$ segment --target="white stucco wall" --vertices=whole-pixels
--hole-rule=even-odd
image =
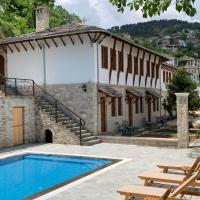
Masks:
[[[106,38],[99,47],[99,60],[98,64],[99,68],[99,81],[100,83],[109,84],[109,79],[110,59],[110,49],[114,47],[113,46],[114,40],[110,38]],[[124,47],[124,71],[120,72],[119,81],[118,85],[125,86],[125,85],[129,86],[133,86],[134,68],[134,58],[137,54],[137,48],[133,47],[132,52],[133,63],[132,66],[133,67],[132,71],[133,72],[128,74],[127,85],[126,82],[126,73],[128,64],[127,57],[130,51],[130,45],[125,44]],[[115,49],[116,49],[116,70],[112,70],[112,72],[110,84],[115,85],[117,84],[117,80],[118,64],[118,51],[121,51],[122,46],[122,42],[117,41]],[[108,48],[108,69],[102,68],[101,55],[101,45],[107,46]],[[138,73],[135,77],[135,81],[134,85],[135,87],[139,87],[140,66],[140,60],[143,56],[143,51],[141,50],[139,51],[138,62]],[[149,58],[149,53],[147,52],[145,53],[144,64],[144,74],[141,78],[140,87],[145,87],[145,81],[147,69],[146,68],[146,62]],[[153,78],[152,85],[151,87],[151,79],[152,78],[148,77],[146,87],[149,88],[155,88],[155,78]],[[160,87],[160,79],[157,80],[156,88],[159,89]],[[153,63],[154,61],[155,55],[152,54],[151,59],[150,66],[152,61]],[[156,64],[160,63],[159,62],[159,57],[157,56],[156,60]],[[154,77],[156,76],[156,68],[154,71],[155,74]],[[150,76],[151,74],[151,65],[150,67]],[[159,78],[160,76],[160,71],[159,73]]]
[[[51,40],[46,40],[50,46],[50,49],[45,44],[45,52],[46,74],[46,84],[62,84],[83,83],[94,82],[96,75],[96,68],[94,60],[95,56],[94,44],[91,44],[87,35],[81,35],[84,42],[82,45],[77,36],[72,37],[75,43],[74,46],[68,37],[64,38],[66,46],[63,45],[60,39],[54,39],[58,45],[57,48]],[[44,84],[44,63],[43,50],[40,50],[35,43],[35,50],[31,49],[31,47],[26,44],[28,51],[25,51],[19,43],[18,46],[20,49],[20,53],[13,47],[15,53],[11,53],[8,49],[8,77],[29,78],[34,79],[36,83],[40,84]]]

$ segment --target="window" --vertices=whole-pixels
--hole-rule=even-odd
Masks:
[[[128,65],[128,73],[132,73],[132,55],[128,54],[130,55],[127,55]]]
[[[147,74],[148,77],[150,77],[150,62],[148,61],[146,61]]]
[[[140,62],[140,75],[143,76],[144,74],[144,61],[141,57]]]
[[[165,73],[165,71],[163,71],[163,82],[166,82]]]
[[[154,78],[155,77],[154,68],[154,63],[152,61],[151,66],[151,77]]]
[[[156,112],[156,99],[154,97],[153,102],[153,112]]]
[[[110,49],[110,56],[111,64],[111,68],[114,70],[116,70],[116,50]]]
[[[122,116],[122,98],[120,96],[118,99],[118,116]]]
[[[169,73],[169,82],[171,79],[171,73]]]
[[[157,98],[157,111],[159,111],[159,98]]]
[[[101,48],[102,62],[102,68],[108,69],[108,47],[102,46]]]
[[[137,115],[139,112],[139,98],[136,97],[135,102],[135,109]]]
[[[168,72],[166,72],[166,81],[168,84],[169,81]]]
[[[138,58],[136,57],[134,57],[134,73],[137,74],[138,74]]]
[[[124,70],[124,59],[123,52],[118,52],[118,61],[119,69],[122,73]]]
[[[159,78],[159,64],[156,64],[156,78]]]
[[[115,99],[113,96],[111,99],[111,111],[112,117],[115,117],[116,115],[116,110]]]
[[[140,113],[143,113],[144,112],[143,107],[143,99],[144,98],[140,97]]]

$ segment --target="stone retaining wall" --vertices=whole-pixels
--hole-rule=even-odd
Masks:
[[[5,97],[1,96],[0,99],[0,148],[13,146],[13,107],[23,107],[24,109],[24,143],[32,143],[37,141],[36,137],[35,116],[35,102],[34,98],[28,97]]]

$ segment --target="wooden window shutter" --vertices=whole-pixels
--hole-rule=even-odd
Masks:
[[[147,75],[149,78],[150,76],[150,61],[148,61],[150,60],[146,61]]]
[[[102,68],[108,69],[108,47],[102,46],[101,49],[101,53],[102,55],[101,54],[102,60]]]
[[[166,82],[165,73],[165,71],[163,71],[163,82]]]
[[[140,62],[140,75],[143,76],[144,74],[144,61],[141,57]]]
[[[139,112],[139,99],[140,98],[136,97],[135,102],[135,106],[136,114],[140,113]]]
[[[155,77],[154,68],[154,63],[152,61],[151,66],[151,77],[154,78]]]
[[[134,57],[134,73],[137,74],[138,74],[138,58],[136,57]]]
[[[116,70],[116,50],[110,49],[110,56],[111,64],[111,68],[114,70]],[[113,51],[114,51],[114,52],[113,53]]]
[[[116,107],[115,102],[116,102],[114,97],[112,97],[111,100],[111,111],[112,117],[115,117],[116,115]]]
[[[118,55],[118,63],[120,71],[122,71],[123,73],[124,69],[124,61],[123,52],[120,52],[119,50]]]
[[[122,98],[120,96],[118,99],[118,116],[122,116]]]
[[[128,54],[127,56],[128,64],[128,73],[132,73],[132,55]]]

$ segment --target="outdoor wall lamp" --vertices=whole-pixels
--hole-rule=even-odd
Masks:
[[[87,85],[85,84],[82,85],[82,90],[85,92],[87,92]]]

